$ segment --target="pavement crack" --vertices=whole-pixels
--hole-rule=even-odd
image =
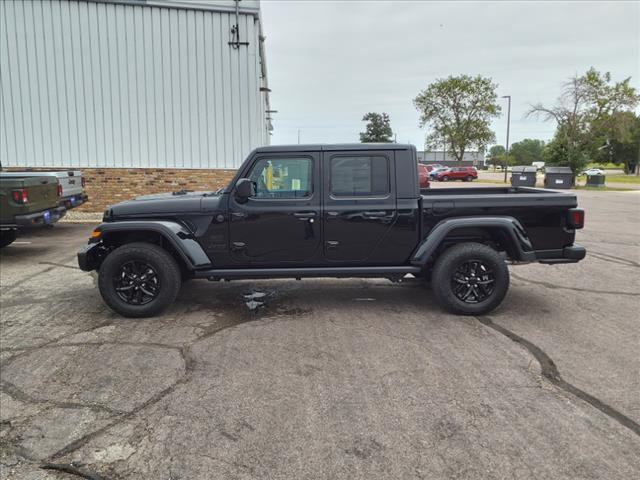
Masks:
[[[180,386],[188,382],[191,378],[195,370],[196,361],[190,353],[190,348],[198,342],[224,331],[242,324],[262,320],[262,317],[256,317],[225,325],[208,331],[183,347],[168,346],[163,344],[155,344],[155,346],[166,348],[173,348],[179,351],[185,366],[185,373],[171,385],[150,398],[130,411],[121,415],[115,420],[102,427],[79,438],[68,444],[48,457],[53,460],[57,459],[74,452],[81,448],[93,439],[101,435],[108,430],[133,418],[139,413],[147,408],[156,404],[164,398],[172,393]]]
[[[77,466],[72,463],[66,464],[44,463],[40,465],[40,469],[49,470],[53,470],[62,472],[77,476],[84,479],[93,480],[107,480],[107,478],[97,474],[88,471],[81,468]]]
[[[56,267],[60,267],[77,270],[81,270],[78,266],[68,265],[55,262],[43,261],[38,263],[41,265],[50,265]]]
[[[588,254],[593,257],[603,261],[609,262],[625,266],[632,267],[640,268],[640,263],[627,259],[599,252],[595,252],[590,250]]]
[[[85,408],[90,410],[107,413],[111,415],[122,415],[127,413],[125,411],[113,409],[102,405],[89,403],[71,402],[62,402],[51,400],[35,398],[24,392],[12,383],[3,380],[0,384],[0,390],[17,400],[18,400],[24,403],[44,405],[50,407],[77,409]]]
[[[556,365],[549,355],[538,346],[508,329],[500,325],[493,322],[490,317],[483,316],[479,316],[475,318],[482,324],[500,333],[515,342],[526,348],[536,359],[540,365],[542,376],[556,386],[578,398],[586,402],[640,437],[640,425],[633,420],[614,408],[592,395],[577,387],[563,379]]]
[[[640,295],[640,293],[631,292],[613,291],[600,290],[594,289],[590,289],[574,287],[570,287],[554,284],[553,283],[536,280],[532,280],[518,275],[510,272],[511,277],[521,281],[529,283],[543,286],[547,288],[554,289],[562,289],[588,293],[607,294],[616,295],[635,296]]]

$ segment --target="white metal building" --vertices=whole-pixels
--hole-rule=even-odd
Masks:
[[[271,125],[268,112],[270,107],[259,0],[1,0],[0,5],[0,153],[3,166],[41,167],[204,169],[232,169],[237,167],[251,149],[269,143]]]
[[[485,156],[483,151],[468,151],[463,154],[462,162],[458,162],[452,152],[440,150],[441,151],[421,151],[417,152],[418,161],[422,163],[427,163],[440,164],[444,166],[452,166],[457,165],[481,167],[485,166]]]

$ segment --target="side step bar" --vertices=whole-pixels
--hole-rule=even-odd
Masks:
[[[286,278],[319,277],[331,277],[335,278],[346,277],[366,277],[383,278],[393,275],[402,275],[410,273],[420,273],[422,268],[414,266],[381,266],[379,267],[321,267],[299,268],[253,268],[231,269],[218,269],[198,270],[194,271],[195,278],[207,278],[211,280],[230,279]]]

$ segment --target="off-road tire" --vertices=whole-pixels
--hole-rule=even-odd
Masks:
[[[180,289],[182,273],[175,259],[164,249],[154,244],[143,242],[136,242],[120,246],[108,255],[100,267],[98,278],[98,284],[100,292],[106,304],[115,312],[125,317],[136,318],[150,317],[161,312],[173,303]],[[150,302],[142,305],[133,305],[122,300],[116,291],[114,279],[118,274],[123,265],[131,261],[143,262],[152,267],[156,272],[159,282],[159,293]]]
[[[0,232],[0,248],[3,248],[9,245],[15,241],[17,237],[17,233],[16,230],[3,230],[1,231]]]
[[[492,248],[482,244],[469,242],[456,245],[446,250],[437,260],[432,273],[432,288],[437,301],[442,308],[452,313],[462,315],[482,315],[490,312],[500,305],[508,290],[509,284],[509,271],[503,257]],[[492,293],[485,299],[476,303],[468,303],[457,297],[452,286],[457,269],[468,261],[478,261],[490,268],[493,273],[494,280]]]

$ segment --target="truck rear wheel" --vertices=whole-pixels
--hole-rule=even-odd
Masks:
[[[17,236],[17,231],[15,230],[3,230],[1,231],[0,232],[0,248],[3,248],[9,245],[14,242]]]
[[[509,271],[504,259],[493,249],[485,245],[477,243],[463,243],[454,246],[445,251],[438,259],[432,273],[432,287],[438,303],[449,312],[462,315],[480,315],[488,313],[500,305],[506,294],[509,286]]]
[[[174,258],[162,248],[154,244],[143,242],[136,242],[121,246],[108,255],[100,267],[98,283],[100,292],[106,304],[117,313],[126,317],[148,317],[159,313],[165,309],[175,300],[181,285],[181,271]]]

